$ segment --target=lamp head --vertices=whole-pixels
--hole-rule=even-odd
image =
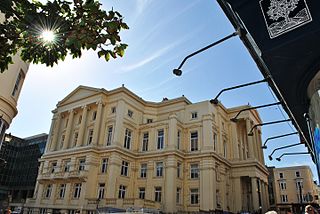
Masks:
[[[263,149],[267,149],[267,147],[268,146],[264,145],[260,147]]]
[[[238,121],[238,119],[236,118],[232,118],[229,120],[235,123],[239,122]]]
[[[276,158],[277,161],[281,161],[281,158]]]
[[[274,160],[273,159],[271,155],[268,156],[270,161]]]
[[[213,104],[217,105],[219,103],[218,99],[212,99],[211,98],[210,103]]]
[[[182,70],[178,69],[174,69],[173,71],[173,75],[174,74],[177,76],[181,76],[182,74]]]
[[[254,135],[253,132],[251,132],[247,134],[249,135],[247,136],[253,136]]]

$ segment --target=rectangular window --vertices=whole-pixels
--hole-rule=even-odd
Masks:
[[[66,135],[62,135],[61,138],[60,145],[60,149],[62,149],[64,144],[65,136]]]
[[[181,164],[179,161],[177,164],[177,177],[180,178],[181,176]]]
[[[288,199],[287,195],[281,195],[281,202],[284,203],[288,202]]]
[[[88,134],[88,138],[87,145],[90,145],[92,143],[93,137],[93,129],[89,129]]]
[[[139,199],[145,199],[145,188],[144,187],[140,187],[139,190]]]
[[[176,204],[180,204],[181,190],[181,188],[177,188],[176,195]]]
[[[191,115],[191,119],[197,119],[198,117],[198,116],[197,112],[192,112]]]
[[[125,134],[124,144],[124,148],[129,149],[130,149],[131,139],[132,135],[132,131],[128,129],[126,129]]]
[[[283,181],[279,183],[280,185],[280,189],[282,190],[286,190],[286,182],[283,182]]]
[[[62,199],[64,198],[66,189],[66,184],[60,184],[59,191],[59,198]]]
[[[79,169],[78,167],[79,171],[81,171],[85,170],[85,164],[86,160],[84,159],[79,159]]]
[[[155,187],[155,201],[157,202],[161,202],[161,194],[162,188],[160,187]]]
[[[73,198],[77,199],[80,198],[81,190],[81,188],[82,184],[80,183],[76,183],[74,186],[74,191]]]
[[[148,164],[144,163],[142,165],[141,163],[140,174],[141,179],[142,178],[146,178],[147,176],[147,165]]]
[[[106,173],[107,171],[108,162],[108,158],[103,158],[105,159],[102,159],[101,169],[101,173]]]
[[[65,160],[64,163],[64,172],[69,172],[70,170],[71,164],[71,160]]]
[[[51,165],[51,173],[55,173],[56,171],[57,166],[57,162],[52,162]]]
[[[197,204],[199,204],[199,190],[197,189],[190,189],[190,200],[192,205]]]
[[[295,172],[296,176],[296,177],[300,177],[300,172],[298,171]]]
[[[92,119],[93,121],[96,120],[97,112],[98,111],[94,111],[92,114]]]
[[[12,96],[16,96],[16,95],[19,90],[21,81],[23,77],[24,76],[22,71],[20,71],[17,78],[12,92]]]
[[[142,147],[142,151],[148,151],[148,144],[149,138],[149,134],[150,133],[147,132],[143,133],[143,138]]]
[[[122,161],[121,174],[121,175],[126,176],[128,176],[128,169],[129,163],[125,161]]]
[[[133,116],[133,111],[129,110],[128,111],[128,116],[132,118]]]
[[[190,141],[191,145],[191,151],[197,151],[198,149],[198,132],[196,131],[190,133],[190,137],[191,143]]]
[[[50,198],[51,196],[52,189],[52,185],[50,184],[48,184],[45,192],[45,198]]]
[[[284,178],[283,173],[280,172],[279,175],[280,180],[281,179]]]
[[[79,115],[78,122],[78,124],[81,124],[82,119],[82,115]]]
[[[299,190],[303,188],[303,181],[296,181],[296,189]]]
[[[213,135],[213,150],[216,151],[217,149],[217,135],[215,132]]]
[[[105,183],[99,183],[98,190],[98,199],[103,199],[104,198],[105,188]]]
[[[126,188],[126,186],[122,185],[120,185],[119,190],[118,198],[123,199],[125,198]]]
[[[107,135],[107,146],[111,145],[112,142],[112,138],[113,126],[109,126],[108,128]]]
[[[116,107],[112,107],[111,109],[111,113],[114,113],[112,114],[116,113]]]
[[[181,130],[178,130],[177,133],[177,149],[180,149],[181,135]]]
[[[78,132],[76,132],[74,133],[73,142],[73,146],[76,146],[78,138]]]
[[[226,159],[227,157],[227,143],[224,139],[223,144],[223,154]]]
[[[158,134],[157,145],[157,149],[163,149],[164,147],[164,130],[162,129],[160,130],[158,130]]]
[[[163,162],[159,162],[157,163],[156,164],[156,176],[158,177],[162,177],[163,175]]]
[[[190,164],[190,175],[191,179],[198,179],[199,177],[199,165],[197,164]]]
[[[148,124],[153,122],[153,119],[147,119],[147,122]]]

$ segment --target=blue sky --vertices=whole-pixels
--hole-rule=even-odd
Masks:
[[[112,7],[123,15],[131,30],[121,32],[122,40],[129,45],[124,57],[108,62],[98,58],[95,52],[86,52],[81,59],[74,59],[68,58],[52,68],[48,68],[42,65],[30,65],[18,103],[18,115],[14,120],[8,132],[20,137],[26,137],[37,134],[49,132],[52,116],[51,112],[59,100],[61,100],[79,85],[83,85],[110,90],[119,87],[123,84],[130,90],[147,101],[161,101],[163,97],[173,98],[185,95],[190,101],[195,102],[212,99],[223,88],[258,80],[262,79],[260,72],[244,46],[237,36],[188,60],[183,67],[183,74],[180,78],[173,75],[171,70],[177,67],[185,56],[235,31],[215,0],[100,0],[107,11]],[[262,84],[224,93],[220,98],[221,102],[227,107],[231,107],[249,103],[253,106],[276,102],[267,84]],[[296,135],[269,142],[265,154],[266,164],[280,167],[296,165],[310,165],[316,178],[315,167],[309,155],[293,156],[285,156],[281,162],[268,160],[267,156],[277,147],[300,142]],[[263,142],[269,137],[295,131],[292,125],[286,123],[263,127]],[[259,111],[262,121],[266,122],[283,119],[288,116],[282,114],[280,107],[273,106]],[[279,151],[272,157],[277,157],[283,152],[302,152],[307,150],[302,144],[294,148]]]

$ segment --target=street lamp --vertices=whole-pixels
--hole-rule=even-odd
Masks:
[[[231,34],[207,46],[192,53],[185,57],[181,63],[178,68],[174,69],[173,70],[173,74],[177,75],[175,76],[180,76],[182,75],[182,71],[181,69],[184,64],[187,60],[195,55],[196,55],[204,51],[221,43],[235,36],[239,35],[241,37],[247,33],[244,29],[240,28],[235,32],[234,32]]]
[[[248,134],[248,136],[253,136],[253,130],[257,127],[259,126],[270,125],[279,123],[291,121],[291,119],[284,119],[286,120],[281,120],[269,122],[266,123],[256,124],[252,127]]]
[[[271,137],[267,138],[262,147],[260,148],[265,149],[267,149],[267,146],[266,145],[269,140],[271,140],[284,137],[296,134],[298,134],[298,132],[294,132],[286,134],[285,134]]]
[[[273,155],[275,151],[287,148],[293,147],[298,145],[302,145],[303,143],[300,142],[300,143],[293,144],[281,147],[279,147],[273,150],[271,154],[268,156],[270,161],[272,160],[272,155]]]
[[[281,161],[281,159],[283,156],[296,155],[305,155],[310,153],[307,152],[294,152],[290,153],[284,153],[280,156],[276,158],[277,161]]]

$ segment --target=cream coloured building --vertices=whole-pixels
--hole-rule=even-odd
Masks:
[[[275,210],[279,213],[285,214],[289,211],[296,213],[300,213],[307,204],[312,204],[315,206],[319,203],[318,196],[318,186],[314,183],[313,176],[312,172],[309,166],[295,166],[291,167],[286,167],[282,168],[268,167],[269,173],[269,196],[270,204],[271,208]]]
[[[51,128],[45,154],[42,156],[34,197],[27,200],[24,212],[37,213],[74,213],[77,209],[84,213],[92,213],[96,208],[111,207],[119,208],[142,207],[160,210],[167,213],[206,210],[221,210],[235,212],[260,210],[265,211],[269,208],[267,188],[268,171],[264,165],[264,159],[261,147],[261,131],[256,129],[251,137],[247,134],[253,125],[261,122],[257,111],[246,111],[241,113],[237,124],[229,120],[242,109],[249,106],[226,109],[221,103],[216,106],[207,101],[192,103],[184,96],[174,99],[165,99],[161,102],[147,102],[124,87],[109,90],[80,86],[58,103],[53,116]]]

